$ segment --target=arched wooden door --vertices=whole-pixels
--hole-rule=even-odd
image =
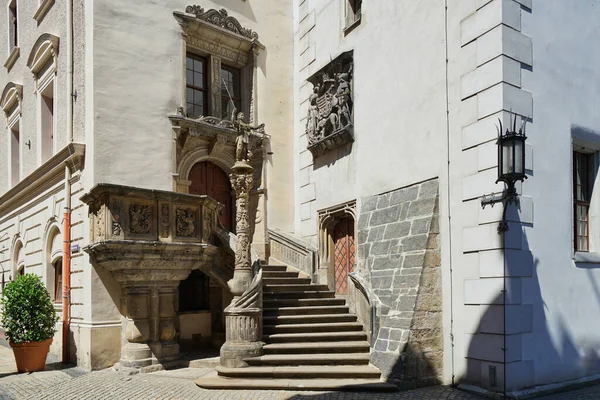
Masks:
[[[187,179],[192,182],[189,188],[189,194],[202,195],[207,195],[213,198],[225,206],[220,217],[223,227],[232,232],[234,231],[233,216],[234,201],[233,201],[231,185],[228,177],[225,172],[215,165],[209,162],[197,162],[191,169]]]
[[[353,218],[348,216],[339,220],[334,227],[333,231],[334,253],[334,272],[335,288],[336,294],[344,295],[348,293],[348,286],[347,282],[348,274],[354,271],[355,255],[354,222]]]

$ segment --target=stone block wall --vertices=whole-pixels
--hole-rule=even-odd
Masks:
[[[385,377],[405,389],[441,383],[443,363],[442,358],[442,308],[438,200],[439,179],[434,179],[387,193],[364,198],[358,220],[358,273],[368,279],[374,292],[383,304],[379,331],[374,333],[376,337],[373,343],[371,361],[382,370]]]

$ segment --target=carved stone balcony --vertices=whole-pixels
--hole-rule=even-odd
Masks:
[[[216,226],[220,204],[208,197],[106,184],[100,184],[81,198],[89,206],[90,228],[90,245],[85,248],[95,267],[102,267],[109,271],[121,286],[120,309],[123,320],[123,335],[125,339],[121,354],[121,365],[129,367],[142,367],[153,364],[162,364],[179,359],[178,331],[176,321],[178,284],[188,276],[193,269],[210,270],[217,248],[211,244],[212,233]]]

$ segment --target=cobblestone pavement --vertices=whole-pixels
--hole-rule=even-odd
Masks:
[[[147,374],[128,375],[110,369],[88,373],[78,368],[52,369],[52,364],[44,371],[28,374],[16,374],[11,350],[0,345],[0,400],[18,400],[22,399],[41,400],[51,399],[64,400],[78,400],[91,399],[95,400],[178,399],[252,400],[361,400],[366,399],[381,400],[436,399],[459,400],[481,400],[482,398],[459,390],[446,387],[435,387],[395,393],[296,392],[286,391],[264,391],[260,390],[246,391],[237,390],[227,391],[198,389],[193,380],[207,374],[215,374],[212,368],[188,368],[170,371],[163,371]],[[600,387],[592,387],[573,392],[543,397],[544,400],[581,400],[600,399]]]

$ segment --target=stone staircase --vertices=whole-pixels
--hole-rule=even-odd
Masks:
[[[264,355],[247,359],[248,368],[228,368],[220,366],[216,368],[218,375],[212,385],[204,378],[201,387],[306,390],[367,390],[390,391],[397,390],[396,386],[380,381],[380,370],[369,364],[370,346],[362,326],[355,315],[350,312],[345,300],[335,297],[335,293],[329,290],[327,285],[311,284],[310,278],[300,278],[298,272],[290,271],[286,266],[266,265],[263,269],[263,327]]]

